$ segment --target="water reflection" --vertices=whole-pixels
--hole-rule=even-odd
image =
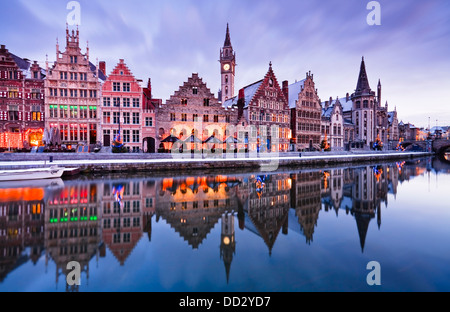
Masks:
[[[313,244],[315,231],[319,223],[319,212],[353,215],[362,254],[365,247],[367,231],[372,221],[380,230],[382,223],[382,207],[388,205],[388,194],[396,195],[398,184],[433,169],[450,172],[447,165],[434,164],[431,159],[407,164],[403,162],[342,168],[297,170],[262,175],[257,173],[243,174],[139,178],[97,178],[88,180],[54,181],[30,184],[0,185],[0,283],[16,268],[29,261],[35,263],[43,255],[47,267],[50,260],[56,264],[55,280],[65,279],[67,262],[78,261],[89,280],[89,266],[94,258],[98,264],[100,258],[107,257],[107,249],[123,267],[141,239],[152,241],[152,223],[163,221],[193,249],[200,249],[207,238],[220,242],[220,257],[225,267],[226,278],[228,282],[233,259],[236,255],[236,230],[248,231],[257,235],[267,247],[267,253],[272,254],[278,237],[292,231],[301,233],[308,245]],[[219,223],[221,237],[207,237]]]

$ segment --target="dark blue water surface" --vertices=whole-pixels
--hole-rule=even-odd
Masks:
[[[0,291],[80,291],[225,292],[368,291],[450,291],[450,164],[429,158],[404,162],[369,164],[331,168],[293,168],[270,172],[198,172],[187,174],[166,173],[165,175],[137,174],[130,176],[84,176],[70,179],[0,184]],[[81,285],[69,287],[66,282],[67,264],[71,260],[81,264]],[[381,285],[368,286],[367,276],[373,271],[366,266],[371,260],[380,263],[378,274]]]

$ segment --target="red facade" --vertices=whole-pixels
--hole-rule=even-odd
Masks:
[[[42,145],[44,130],[44,74],[37,62],[31,63],[28,59],[23,59],[9,52],[3,44],[0,49],[0,149],[19,149]]]

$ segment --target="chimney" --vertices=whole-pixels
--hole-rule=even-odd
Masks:
[[[243,116],[243,112],[245,104],[245,93],[244,88],[243,88],[239,90],[238,102],[237,107],[238,105],[238,120]]]
[[[107,72],[106,74],[106,62],[104,61],[100,61],[99,64],[99,68],[106,77]]]
[[[239,95],[238,100],[244,99],[245,97],[245,93],[244,88],[243,88],[239,90]]]
[[[346,93],[346,102],[350,101],[349,100],[349,93]]]
[[[282,90],[285,97],[288,102],[289,102],[289,90],[288,81],[286,80],[282,82]]]

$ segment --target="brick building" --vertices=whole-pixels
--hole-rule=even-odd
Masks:
[[[211,138],[215,138],[216,142],[223,141],[225,136],[225,132],[228,125],[236,122],[236,115],[232,110],[228,110],[222,107],[218,100],[202,80],[197,73],[194,73],[166,102],[157,108],[157,114],[158,118],[157,125],[158,130],[157,137],[157,144],[159,151],[168,150],[172,148],[172,143],[165,140],[171,136],[175,137],[181,142],[190,139],[188,143],[183,145],[186,149],[198,150],[202,148],[205,141]],[[224,144],[217,143],[216,148],[220,147]]]
[[[238,96],[226,100],[223,104],[224,108],[237,110],[237,128],[239,135],[238,139],[246,144],[248,149],[252,151],[288,151],[291,136],[290,123],[290,111],[287,98],[283,92],[272,69],[272,65],[270,62],[269,69],[263,79],[240,89]]]
[[[331,150],[343,150],[345,145],[344,142],[344,128],[343,107],[338,97],[334,101],[331,97],[330,100],[323,103],[322,104],[321,131],[321,143],[326,137],[327,142],[330,146]]]
[[[143,148],[143,152],[148,153],[156,153],[156,110],[162,103],[162,99],[157,99],[153,98],[152,92],[151,79],[148,79],[147,86],[143,88],[143,101],[142,108],[143,106],[142,117],[142,130]]]
[[[44,130],[44,80],[45,74],[36,61],[32,63],[27,59],[21,58],[13,54],[6,49],[5,45],[1,45],[0,50],[0,148],[7,149],[19,149],[42,145]]]
[[[86,48],[86,54],[81,53],[79,38],[79,31],[72,31],[71,35],[67,27],[66,32],[66,48],[65,52],[60,52],[58,42],[56,46],[56,61],[50,69],[47,61],[47,76],[45,82],[45,124],[50,134],[50,138],[48,144],[53,146],[63,144],[69,148],[73,148],[80,143],[86,145],[95,144],[102,139],[100,134],[101,124],[100,108],[101,86],[106,79],[103,72],[89,61],[89,47]]]
[[[108,76],[102,87],[102,126],[103,136],[102,140],[103,146],[109,147],[116,136],[120,133],[122,140],[129,151],[138,152],[143,149],[142,138],[142,110],[143,90],[140,84],[140,81],[136,79],[122,58],[119,62]],[[105,63],[101,63],[100,68],[106,67]]]
[[[321,122],[322,108],[320,104],[321,102],[318,95],[317,89],[315,88],[314,75],[310,72],[306,74],[306,78],[283,88],[289,92],[285,92],[288,96],[289,106],[291,110],[291,125],[293,142],[296,151],[299,151],[307,149],[320,149],[321,137]]]

